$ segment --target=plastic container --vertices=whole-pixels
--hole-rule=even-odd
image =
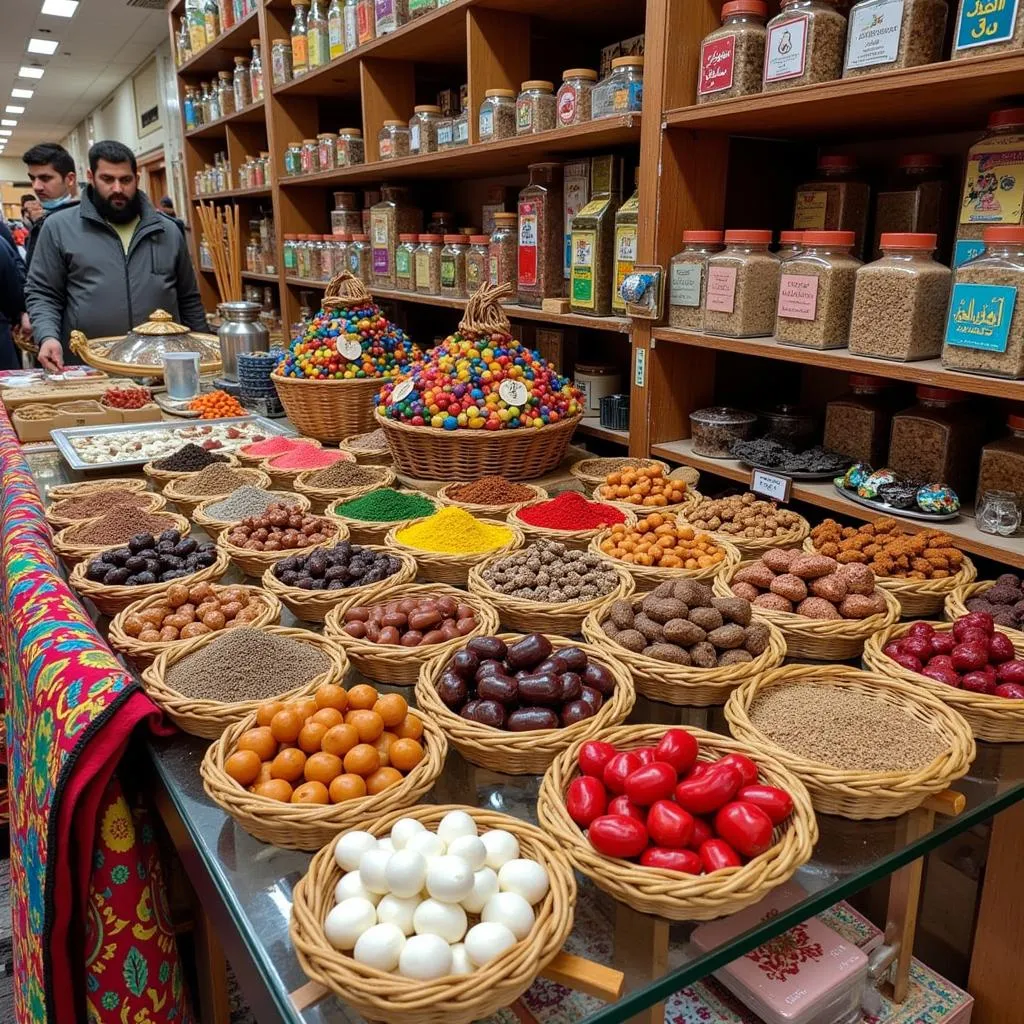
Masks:
[[[804,232],[800,230],[782,230],[779,236],[779,244],[776,252],[780,259],[784,260],[799,254],[803,251],[803,240]]]
[[[443,236],[443,246],[440,257],[440,294],[451,297],[462,298],[467,296],[467,276],[466,263],[469,246],[468,238],[460,234],[448,234]]]
[[[850,392],[826,404],[823,444],[825,448],[874,467],[883,465],[887,453],[896,394],[893,384],[886,379],[862,374],[850,374],[849,379]]]
[[[437,127],[441,117],[440,106],[427,104],[415,106],[413,115],[409,122],[409,152],[413,155],[434,153],[438,150]]]
[[[722,250],[723,231],[692,230],[683,232],[683,249],[671,258],[669,272],[668,322],[671,327],[684,330],[701,331],[704,326],[704,304],[708,257]]]
[[[595,109],[592,96],[592,118],[596,119],[641,112],[643,96],[643,78],[644,56],[625,56],[612,59],[610,73],[598,84],[597,91],[600,96],[600,109]]]
[[[401,290],[412,292],[416,291],[415,266],[415,254],[418,243],[418,235],[414,233],[401,233],[399,237],[399,244],[396,249],[395,258],[395,269],[396,287]]]
[[[704,304],[704,329],[709,332],[735,337],[769,336],[774,330],[781,262],[768,248],[772,235],[768,230],[731,230],[725,232],[725,249],[708,257]]]
[[[474,234],[469,237],[469,248],[466,255],[466,283],[467,293],[471,295],[483,284],[489,282],[489,247],[490,237],[486,234]]]
[[[975,505],[980,508],[984,491],[1010,491],[1019,505],[1024,503],[1024,415],[1010,415],[1005,422],[1010,431],[1009,435],[998,440],[990,442],[982,448],[981,453]]]
[[[558,126],[570,126],[590,121],[592,117],[592,106],[591,99],[593,90],[598,78],[597,72],[591,69],[576,68],[563,71],[563,80],[556,97],[556,116]]]
[[[975,521],[980,532],[1002,536],[1012,536],[1020,529],[1022,518],[1020,498],[1014,491],[986,490],[980,492],[976,502]]]
[[[939,250],[945,250],[941,240],[948,237],[950,189],[941,157],[936,154],[921,153],[902,155],[889,182],[876,196],[873,226],[872,258],[877,259],[881,252],[880,239],[882,234],[896,232],[935,233],[939,241]]]
[[[521,135],[533,134],[553,129],[556,125],[556,102],[553,83],[545,80],[529,80],[522,83],[521,90],[516,101],[516,134]]]
[[[947,0],[904,0],[896,5],[890,0],[860,0],[849,10],[844,78],[929,64],[942,59],[948,11]]]
[[[818,178],[797,187],[795,195],[793,227],[797,229],[830,230],[847,230],[855,232],[854,254],[861,258],[865,244],[870,206],[870,186],[859,177],[857,162],[851,157],[839,153],[820,156],[817,166]]]
[[[415,252],[415,271],[416,291],[422,294],[435,295],[439,294],[441,275],[441,253],[443,246],[443,236],[439,234],[419,234],[419,244]]]
[[[365,163],[365,147],[361,129],[355,128],[343,128],[339,130],[336,147],[337,161],[337,167],[343,167]]]
[[[544,298],[561,296],[564,283],[563,273],[562,176],[562,164],[555,162],[529,164],[530,182],[518,195],[517,295],[519,304],[540,308]]]
[[[516,94],[513,89],[487,89],[478,111],[478,137],[480,142],[493,141],[511,137],[516,134]]]
[[[621,377],[616,364],[587,364],[577,363],[573,370],[573,383],[583,394],[583,404],[586,415],[599,415],[601,411],[601,402],[605,397],[618,393],[621,388]]]
[[[694,454],[712,458],[732,458],[731,447],[735,441],[748,440],[754,436],[757,419],[755,414],[734,408],[719,406],[694,411],[689,415]]]
[[[977,0],[959,0],[954,28],[951,59],[991,55],[1024,47],[1024,4],[1009,2],[997,6],[997,13],[992,17],[993,12],[987,3],[978,4]]]
[[[881,237],[882,258],[863,266],[857,271],[849,343],[851,353],[898,361],[912,361],[936,357],[941,352],[951,280],[951,271],[931,257],[937,240],[934,234],[892,233]]]
[[[272,80],[275,86],[282,85],[292,80],[294,76],[291,45],[289,39],[277,38],[271,41],[271,58]]]
[[[352,240],[348,247],[348,270],[365,284],[369,285],[371,281],[371,248],[368,235],[360,233],[352,235]]]
[[[384,120],[377,137],[378,145],[378,158],[382,161],[402,158],[410,155],[411,141],[411,133],[409,124],[404,121],[395,119]]]
[[[755,94],[761,92],[768,8],[764,0],[731,0],[722,6],[722,25],[704,38],[701,45],[697,97],[697,104],[712,102],[737,96]]]
[[[517,287],[517,251],[518,247],[517,214],[500,212],[494,214],[495,226],[490,236],[488,250],[488,280],[491,285],[510,283],[515,291]]]
[[[838,11],[834,0],[782,0],[780,13],[768,22],[766,31],[763,91],[767,92],[838,79],[842,73],[846,32],[846,18]]]

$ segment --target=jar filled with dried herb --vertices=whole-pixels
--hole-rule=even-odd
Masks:
[[[861,267],[857,272],[849,344],[851,353],[898,361],[912,361],[937,357],[941,351],[951,280],[951,270],[931,258],[937,241],[935,234],[893,233],[881,237],[882,258]]]
[[[410,154],[427,154],[437,152],[438,148],[437,127],[441,117],[441,110],[438,105],[415,105],[413,115],[409,122],[410,144]]]
[[[478,112],[478,131],[479,141],[486,142],[512,137],[516,134],[516,94],[513,89],[487,89]]]
[[[950,191],[941,156],[935,154],[921,153],[903,155],[891,180],[876,196],[873,229],[874,236],[872,258],[877,259],[881,252],[879,239],[883,233],[900,232],[935,233],[941,243],[949,218]]]
[[[556,97],[557,124],[561,126],[570,126],[590,121],[592,116],[591,96],[598,77],[597,72],[591,69],[576,68],[563,71],[563,80]]]
[[[440,266],[443,237],[438,234],[419,234],[419,244],[415,252],[415,275],[416,291],[421,294],[438,295],[440,291]]]
[[[367,285],[371,284],[371,248],[368,235],[360,233],[354,233],[347,254],[349,271]]]
[[[886,458],[896,395],[894,385],[886,379],[863,374],[850,374],[849,379],[850,392],[826,404],[823,444],[826,449],[873,466],[881,466]]]
[[[533,134],[553,129],[556,125],[556,102],[553,83],[545,80],[529,80],[522,83],[521,90],[516,102],[516,130],[518,135]]]
[[[712,102],[728,98],[759,93],[762,87],[766,31],[765,26],[768,12],[765,0],[731,0],[722,6],[722,25],[704,38],[701,46],[697,98],[697,104]]]
[[[365,163],[365,146],[361,129],[355,128],[343,128],[339,130],[337,142],[337,167],[345,167]]]
[[[1024,503],[1024,416],[1010,415],[1005,423],[1011,432],[1008,436],[988,443],[982,447],[976,497],[976,506],[981,506],[983,494],[987,491],[1006,491],[1014,493],[1017,503]]]
[[[384,121],[378,135],[378,156],[381,161],[396,159],[410,155],[411,136],[409,124],[404,121],[395,119],[389,119]]]
[[[1011,2],[997,5],[998,13],[993,17],[993,9],[989,4],[979,3],[975,0],[960,0],[954,27],[951,59],[989,55],[1012,50],[1020,50],[1024,45],[1024,4]]]
[[[562,164],[557,162],[543,162],[529,165],[530,182],[518,195],[518,234],[517,267],[518,302],[523,305],[540,307],[544,298],[560,297],[563,290],[563,255],[564,237],[562,227]]]
[[[370,238],[372,249],[372,283],[379,288],[396,288],[395,263],[395,254],[400,234],[418,232],[421,226],[421,211],[411,205],[409,191],[407,187],[382,186],[381,193],[382,199],[370,209]]]
[[[399,244],[396,249],[395,259],[396,275],[396,285],[398,289],[412,292],[416,291],[415,262],[415,254],[418,244],[418,235],[414,233],[401,233],[399,237]]]
[[[828,154],[820,157],[817,166],[817,178],[797,187],[795,195],[793,227],[802,230],[851,230],[855,232],[854,255],[862,259],[867,233],[867,227],[870,204],[870,186],[861,178],[857,163],[852,157],[842,154]]]
[[[803,240],[804,232],[800,230],[782,230],[779,236],[779,244],[776,252],[780,259],[784,260],[797,255],[803,251]]]
[[[941,60],[948,14],[947,0],[904,0],[894,4],[892,0],[858,0],[848,14],[849,25],[844,66],[844,78],[928,64]]]
[[[842,73],[847,19],[838,11],[834,0],[782,0],[780,13],[768,22],[766,31],[763,91],[773,91],[837,79]]]
[[[488,278],[491,285],[511,284],[514,290],[517,288],[517,214],[497,211],[494,215],[495,226],[490,236],[488,250],[489,259],[488,270]]]
[[[671,258],[669,272],[668,322],[671,327],[684,330],[699,331],[704,327],[704,303],[708,257],[722,249],[723,231],[690,230],[682,232],[683,249]]]
[[[362,216],[359,208],[357,195],[353,192],[339,191],[334,193],[335,208],[331,214],[332,233],[350,235],[362,232]]]
[[[474,234],[469,237],[470,244],[466,256],[466,281],[467,293],[471,294],[489,280],[489,236],[485,234]]]
[[[777,256],[768,250],[773,236],[769,230],[730,230],[725,232],[723,250],[708,257],[704,305],[704,329],[709,332],[735,337],[769,336],[773,333],[781,263]]]
[[[443,235],[443,246],[440,257],[440,293],[445,296],[460,298],[467,296],[466,280],[467,282],[466,260],[469,247],[467,237],[460,234]]]

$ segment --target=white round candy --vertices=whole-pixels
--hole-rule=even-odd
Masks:
[[[434,859],[428,862],[426,881],[426,887],[431,896],[443,902],[457,903],[469,895],[473,887],[474,873],[463,858],[446,855]],[[363,883],[372,888],[365,878]]]
[[[421,854],[414,851],[400,850],[391,855],[386,867],[386,881],[392,894],[402,898],[416,896],[424,886],[427,870],[427,861]]]
[[[378,923],[392,923],[399,927],[406,936],[412,935],[414,928],[414,913],[422,902],[418,895],[408,898],[402,898],[389,894],[380,899],[376,909]]]
[[[363,933],[356,942],[353,953],[355,960],[365,965],[386,972],[392,972],[397,966],[406,940],[401,930],[395,924],[376,924]]]
[[[483,867],[475,872],[472,892],[462,900],[461,904],[467,912],[479,914],[489,899],[499,891],[497,872],[488,867]]]
[[[538,903],[547,893],[550,885],[547,871],[540,863],[529,859],[515,859],[507,862],[501,867],[498,873],[499,889],[504,892],[514,892],[521,896],[531,905]]]
[[[349,950],[353,948],[360,937],[377,922],[375,908],[369,901],[359,897],[354,897],[345,900],[334,907],[328,914],[324,924],[324,933],[329,942],[338,949]]]
[[[465,937],[465,948],[470,961],[476,968],[485,964],[516,944],[516,937],[507,926],[493,922],[481,922],[468,931]]]
[[[535,914],[530,904],[522,896],[512,892],[499,892],[489,899],[481,912],[481,920],[485,922],[496,922],[507,926],[513,933],[517,940],[522,940],[530,933],[535,921]]]
[[[384,850],[390,853],[392,853],[396,851],[390,838],[383,838],[378,841],[378,849]]]
[[[379,893],[372,893],[363,886],[359,872],[356,870],[347,872],[335,886],[335,903],[340,903],[346,899],[354,897],[360,897],[366,899],[374,905],[382,898]]]
[[[461,836],[476,836],[478,832],[475,821],[466,811],[454,810],[445,815],[441,820],[437,828],[437,834],[446,844]]]
[[[466,932],[468,922],[465,911],[458,904],[444,903],[433,898],[424,901],[417,907],[413,916],[413,926],[416,934],[435,934],[450,943],[459,942]]]
[[[481,839],[486,849],[486,865],[497,871],[507,862],[519,857],[520,849],[518,839],[511,833],[502,829],[496,829],[484,833]]]
[[[409,837],[403,849],[420,853],[429,861],[434,858],[444,855],[446,848],[446,843],[433,833],[424,830]]]
[[[379,849],[372,849],[366,851],[360,859],[358,867],[362,884],[368,891],[384,894],[390,890],[386,875],[387,865],[393,854]]]
[[[424,832],[425,828],[421,822],[413,818],[401,818],[392,827],[390,835],[391,842],[396,850],[404,849],[409,839],[417,833]]]
[[[464,943],[457,943],[450,947],[452,956],[451,973],[455,975],[464,975],[471,974],[474,968],[468,956]]]
[[[345,871],[353,871],[357,869],[363,853],[377,847],[378,840],[371,833],[364,831],[351,831],[340,836],[335,845],[335,859],[338,866]]]
[[[421,980],[431,980],[451,973],[452,955],[450,945],[442,938],[433,934],[414,935],[406,941],[399,958],[399,973],[406,977]]]
[[[474,872],[485,866],[486,849],[482,841],[477,836],[461,836],[448,843],[447,855],[460,857],[466,861]]]

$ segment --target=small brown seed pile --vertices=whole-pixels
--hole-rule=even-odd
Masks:
[[[237,469],[223,463],[214,463],[192,476],[184,477],[175,483],[175,490],[181,494],[199,497],[211,497],[230,494],[239,487],[248,484],[252,484],[259,479],[258,472],[250,469]]]
[[[735,337],[770,336],[774,328],[781,263],[773,253],[756,251],[739,254],[726,251],[709,256],[707,263],[708,283],[705,287],[704,331]],[[718,268],[735,270],[735,283],[730,310],[712,308],[716,303],[712,296],[715,278],[713,271]]]
[[[387,441],[383,427],[376,430],[351,437],[346,441],[346,446],[354,450],[364,450],[369,451],[383,449],[387,449]]]
[[[483,571],[483,577],[490,587],[500,593],[527,600],[548,603],[568,603],[589,601],[615,591],[621,580],[606,560],[595,554],[567,549],[563,543],[541,540],[506,556]]]
[[[816,762],[853,771],[912,771],[928,764],[943,754],[946,748],[940,737],[918,720],[887,701],[873,699],[852,690],[836,686],[803,684],[773,686],[761,692],[754,700],[748,713],[751,723],[780,747]]]
[[[147,513],[131,506],[120,506],[112,509],[102,516],[92,521],[71,528],[67,537],[77,543],[101,546],[124,544],[137,534],[160,534],[163,530],[175,528],[175,522],[169,515],[158,513]]]
[[[152,493],[131,491],[121,488],[115,488],[79,498],[71,498],[56,502],[49,508],[53,514],[65,519],[86,519],[100,516],[116,507],[132,506],[137,507],[148,507],[152,498]]]
[[[307,482],[314,487],[329,489],[343,489],[376,486],[380,485],[382,478],[379,467],[361,465],[355,462],[344,460],[335,463],[311,475]]]
[[[685,519],[695,528],[747,539],[771,538],[787,532],[800,524],[801,516],[789,510],[778,508],[774,502],[758,499],[750,491],[740,495],[734,495],[719,499],[704,499],[693,509],[687,511]]]
[[[213,463],[229,461],[228,456],[224,454],[219,454],[192,443],[188,443],[166,457],[153,462],[154,468],[166,471],[194,472],[204,468]]]
[[[831,6],[820,5],[815,9],[799,8],[791,13],[783,12],[769,22],[768,29],[774,44],[766,55],[763,90],[767,92],[837,79],[842,72],[846,34],[846,18]],[[791,36],[800,30],[799,20],[807,19],[803,73],[792,77],[783,77],[772,80],[772,70],[775,65],[776,49],[784,45],[787,34],[782,30],[785,25],[792,24]],[[787,60],[786,71],[790,67]]]
[[[903,0],[901,29],[895,60],[887,63],[875,62],[859,67],[846,66],[843,77],[852,77],[877,72],[929,64],[941,60],[948,12],[947,0]],[[859,25],[857,20],[851,17],[849,46],[855,49],[858,45]],[[874,27],[871,23],[871,7],[865,10],[862,32],[868,33]]]
[[[496,506],[535,500],[537,496],[535,491],[529,487],[512,482],[501,476],[495,475],[487,475],[479,478],[475,481],[450,488],[447,492],[448,499],[462,503]]]

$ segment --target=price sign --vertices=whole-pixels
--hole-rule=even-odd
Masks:
[[[766,472],[762,470],[754,469],[751,474],[750,488],[754,493],[779,502],[789,502],[792,483],[791,478]]]
[[[402,401],[410,395],[414,389],[414,381],[410,379],[397,384],[392,393],[390,404],[394,405]]]
[[[499,396],[511,406],[520,407],[525,403],[528,397],[528,392],[526,386],[521,381],[515,380],[503,380],[499,386]]]
[[[361,358],[362,354],[362,347],[360,342],[355,339],[345,339],[338,342],[337,346],[337,350],[342,357],[348,361],[354,361]]]

